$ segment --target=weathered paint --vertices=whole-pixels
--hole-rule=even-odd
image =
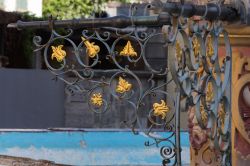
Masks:
[[[20,132],[17,131],[13,132],[7,132],[5,131],[0,133],[0,154],[7,155],[32,158],[35,159],[43,159],[52,161],[63,164],[80,165],[115,165],[119,164],[138,165],[161,165],[161,159],[159,151],[160,147],[153,146],[149,147],[144,146],[145,141],[153,141],[144,134],[134,135],[133,133],[126,131],[121,132],[117,131],[113,132],[109,131],[93,131],[95,132],[78,131],[38,132],[24,131]],[[182,154],[183,164],[189,164],[190,158],[188,133],[183,132],[181,133],[183,152]],[[160,136],[164,133],[155,133]]]

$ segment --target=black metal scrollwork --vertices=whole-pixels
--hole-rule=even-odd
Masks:
[[[131,27],[128,29],[111,29],[104,31],[100,27],[93,30],[83,30],[81,36],[79,36],[80,43],[76,44],[71,38],[73,30],[69,29],[67,35],[61,35],[53,28],[49,40],[46,44],[41,44],[43,38],[35,36],[33,41],[37,47],[36,51],[44,49],[44,61],[49,70],[59,79],[63,81],[67,84],[66,88],[83,93],[87,93],[89,109],[94,112],[99,114],[107,112],[111,105],[111,98],[126,101],[133,109],[133,118],[125,122],[127,126],[130,126],[135,133],[142,132],[151,137],[154,142],[145,142],[146,146],[154,145],[162,146],[160,152],[163,159],[163,165],[181,165],[180,129],[180,99],[186,99],[190,102],[186,105],[186,110],[193,105],[196,109],[196,116],[198,123],[202,128],[207,130],[207,134],[212,147],[221,152],[221,161],[222,165],[228,164],[230,156],[230,115],[230,92],[225,91],[231,86],[231,49],[227,32],[223,27],[220,21],[206,21],[207,11],[204,16],[197,20],[188,19],[182,15],[184,11],[183,5],[183,1],[181,1],[181,12],[169,14],[167,14],[171,21],[171,25],[164,25],[161,31],[144,26],[136,26],[134,14],[136,13],[136,7],[131,5]],[[146,49],[151,39],[162,37],[165,41],[161,46],[169,51],[166,56],[168,60],[168,67],[154,68],[150,63],[146,55]],[[144,86],[140,77],[133,68],[139,63],[143,63],[145,67],[145,71],[150,75],[148,82],[149,86]],[[103,76],[96,78],[97,71],[95,67],[102,62],[101,57],[110,60],[115,67],[112,69],[102,70]],[[76,64],[69,64],[67,53],[63,45],[55,44],[62,40],[73,48],[73,53]],[[223,57],[219,54],[218,43],[220,37],[223,37],[227,54]],[[176,87],[175,94],[169,94],[164,88],[170,86],[173,82]],[[157,77],[171,78],[160,85],[155,84]],[[147,113],[147,118],[149,125],[145,126],[141,117],[143,113]],[[157,4],[146,5],[144,13],[151,8],[155,8]],[[169,134],[159,134],[155,131],[159,128]],[[70,74],[74,76],[69,79],[63,76]],[[218,6],[218,10],[222,10],[219,5],[213,4]],[[112,76],[106,78],[107,73]],[[90,86],[86,87],[82,84],[87,84]],[[165,10],[163,6],[161,11]],[[111,38],[115,35],[115,39]],[[123,46],[122,50],[119,46]]]

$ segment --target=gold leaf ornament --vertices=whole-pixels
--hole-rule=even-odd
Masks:
[[[224,103],[222,104],[221,105],[218,112],[218,117],[223,128],[225,122],[226,112],[225,111],[225,107]]]
[[[192,41],[194,56],[197,58],[199,56],[200,52],[200,47],[201,47],[199,42],[197,38],[198,37],[194,37]],[[201,77],[204,71],[204,68],[202,63],[200,60],[199,64],[199,68],[197,70],[197,74],[199,79]]]
[[[91,103],[96,106],[101,107],[103,104],[102,94],[100,93],[95,93],[97,94],[93,94],[91,97]]]
[[[213,38],[209,37],[206,46],[207,44],[206,53],[207,57],[211,58],[214,54],[214,51],[212,39]],[[204,68],[202,62],[200,62],[199,67],[198,71],[197,69],[197,74],[199,78],[201,77],[204,71]],[[194,54],[199,53],[198,50],[195,51],[195,49],[197,49],[199,49],[195,47],[195,43],[197,43],[193,41],[194,43],[193,42],[194,47]],[[208,65],[211,69],[213,66],[213,65],[210,61],[206,61],[208,62]],[[213,69],[212,73],[214,77],[216,76],[215,72]],[[199,42],[197,47],[201,47],[200,46]],[[197,41],[198,43],[198,39],[196,39]]]
[[[206,102],[212,103],[211,102],[213,101],[214,95],[213,90],[213,86],[211,82],[209,82],[207,86],[206,95]]]
[[[194,56],[197,57],[200,53],[200,44],[197,38],[198,37],[194,37],[192,41],[193,46]]]
[[[82,41],[83,41],[85,46],[86,46],[86,52],[89,57],[92,58],[96,57],[96,55],[100,52],[100,48],[97,44],[96,46],[94,42],[90,43],[88,40],[83,37],[81,37]]]
[[[202,65],[204,64],[200,63],[199,66],[199,68],[197,70],[197,74],[198,78],[202,78],[201,77],[204,71],[204,67]]]
[[[207,43],[207,55],[208,57],[212,57],[214,55],[214,51],[213,44],[211,37],[209,37]]]
[[[130,91],[132,87],[132,84],[131,84],[127,81],[121,77],[119,77],[119,79],[118,84],[116,88],[116,92],[120,93],[124,93]]]
[[[180,64],[182,60],[182,56],[183,52],[179,41],[176,41],[176,54],[177,60]]]
[[[204,124],[207,122],[208,116],[203,105],[200,105],[200,107],[201,119]]]
[[[63,45],[58,45],[60,46],[51,46],[53,52],[51,56],[52,61],[55,57],[58,62],[62,62],[66,56],[66,51],[62,49]]]
[[[162,119],[165,119],[167,114],[170,110],[168,106],[167,105],[164,100],[161,100],[161,103],[154,103],[153,106],[154,115],[157,116],[161,116]]]
[[[136,53],[130,41],[129,40],[123,49],[120,53],[120,56],[126,56],[133,57],[137,57],[137,51]]]

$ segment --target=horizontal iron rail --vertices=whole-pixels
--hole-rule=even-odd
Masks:
[[[113,69],[93,69],[92,71],[96,74],[93,76],[99,78],[101,76],[111,77],[112,76],[116,73],[120,71],[116,69],[111,70]],[[136,75],[141,77],[147,79],[151,77],[152,77],[152,73],[148,71],[138,70],[133,70],[133,73],[136,74]],[[154,75],[154,78],[163,79],[167,78],[166,77],[166,75],[162,74],[164,75],[156,75],[158,74]],[[69,77],[75,77],[75,75],[73,74],[69,74]],[[75,69],[76,71],[80,72],[83,70],[79,69]],[[163,69],[165,69],[164,67]]]
[[[7,28],[14,28],[23,29],[30,28],[35,29],[50,28],[51,25],[57,28],[87,28],[97,28],[106,27],[125,28],[130,26],[133,24],[137,26],[152,26],[156,27],[164,25],[164,24],[169,25],[170,23],[170,18],[168,15],[164,14],[160,14],[159,16],[138,16],[131,18],[133,17],[125,16],[118,16],[106,18],[83,19],[62,20],[54,20],[53,22],[49,21],[36,21],[26,22],[20,21],[20,20],[15,23],[8,24]]]
[[[165,11],[173,15],[180,15],[188,18],[194,16],[201,16],[208,20],[213,20],[220,19],[218,20],[233,22],[239,20],[240,16],[238,12],[232,5],[224,4],[220,5],[213,3],[208,3],[205,5],[195,5],[191,3],[187,3],[183,5],[180,3],[175,3],[171,2],[173,3],[165,3],[165,5],[163,7],[163,11]],[[152,8],[154,9],[154,5]]]
[[[60,28],[69,28],[67,27],[74,28],[93,28],[108,27],[125,28],[133,25],[140,26],[149,26],[158,27],[164,25],[171,25],[171,20],[170,15],[180,15],[185,17],[200,16],[204,17],[206,19],[210,20],[214,20],[219,19],[219,20],[232,22],[240,20],[240,16],[236,9],[235,9],[229,5],[219,5],[211,3],[204,5],[195,5],[191,3],[186,3],[182,5],[181,3],[168,2],[161,6],[151,5],[150,8],[152,10],[157,10],[162,9],[162,11],[159,15],[155,16],[132,16],[134,17],[126,16],[118,16],[105,18],[83,19],[62,20],[46,21],[36,21],[24,22],[19,20],[15,23],[8,24],[8,28],[13,28],[22,29],[31,28],[36,29],[45,28],[49,28],[52,26]]]

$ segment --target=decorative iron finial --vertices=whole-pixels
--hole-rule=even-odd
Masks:
[[[197,74],[198,78],[202,78],[201,77],[204,71],[204,68],[202,62],[200,62],[199,67],[197,71]]]
[[[200,105],[200,107],[201,119],[204,124],[207,122],[208,116],[203,105]]]
[[[91,103],[96,106],[101,107],[103,104],[102,94],[100,93],[95,93],[97,94],[93,94],[91,97]]]
[[[160,104],[158,103],[154,103],[153,105],[154,115],[157,116],[161,116],[162,119],[165,119],[168,112],[170,111],[168,106],[167,105],[164,100],[163,101],[162,99]]]
[[[180,64],[182,60],[182,56],[183,52],[179,41],[176,41],[176,54],[177,60]]]
[[[97,57],[95,56],[100,52],[100,48],[97,44],[96,46],[94,42],[90,43],[88,40],[83,37],[81,37],[82,41],[83,41],[85,46],[86,46],[86,49],[87,55],[91,58]]]
[[[208,57],[212,57],[214,54],[214,50],[212,41],[211,37],[208,38],[207,47],[207,55]]]
[[[198,57],[198,56],[200,53],[200,44],[197,38],[195,38],[197,37],[193,38],[192,42],[193,46],[194,56],[197,57]]]
[[[130,91],[132,87],[132,84],[131,84],[127,81],[121,77],[119,77],[118,86],[117,84],[116,92],[120,93],[124,93]]]
[[[62,49],[63,45],[58,45],[60,46],[55,47],[57,46],[51,46],[53,52],[51,56],[52,61],[54,59],[55,57],[58,62],[62,62],[66,56],[66,51],[65,51]]]
[[[224,126],[226,113],[225,111],[225,107],[224,103],[222,103],[218,112],[218,117],[222,126]]]
[[[206,97],[206,102],[207,102],[211,103],[213,100],[214,96],[212,83],[210,81],[207,86]]]
[[[129,40],[123,49],[120,53],[120,56],[124,56],[137,57],[137,51],[136,53],[130,41]]]

